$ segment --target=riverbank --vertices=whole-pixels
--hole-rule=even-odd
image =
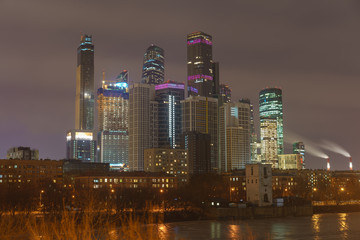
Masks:
[[[225,219],[245,219],[268,218],[274,218],[292,216],[312,216],[313,212],[312,206],[294,206],[276,207],[270,206],[272,207],[258,207],[236,208],[214,208],[208,209],[205,216],[209,219],[215,219],[220,220]]]
[[[345,213],[356,212],[360,212],[360,204],[349,204],[347,205],[329,205],[317,206],[313,206],[313,212],[314,214],[327,213]]]

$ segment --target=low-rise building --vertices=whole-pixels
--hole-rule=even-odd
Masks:
[[[25,147],[19,146],[21,147],[13,147],[7,150],[7,159],[11,159],[28,160],[38,160],[39,158],[39,151],[36,149],[32,149],[29,147]]]
[[[63,178],[63,161],[47,160],[13,160],[0,160],[0,186],[15,184],[19,186],[23,184],[29,184],[38,185],[43,182],[47,181],[51,181],[57,184],[62,184]]]
[[[278,158],[279,169],[286,170],[291,169],[295,169],[299,170],[303,169],[303,156],[300,154],[280,154],[279,153]]]
[[[117,173],[113,172],[115,173],[110,173],[101,175],[81,176],[74,177],[75,187],[80,188],[87,188],[96,189],[107,188],[111,189],[122,188],[134,188],[132,189],[141,188],[150,188],[163,190],[177,188],[177,179],[175,176],[163,173],[132,172],[125,172]]]
[[[271,164],[247,164],[246,167],[246,191],[247,201],[253,204],[260,206],[268,206],[272,205],[272,177]]]
[[[189,176],[189,168],[187,151],[183,149],[157,148],[152,148],[150,149],[145,149],[144,154],[144,170],[147,172],[162,172],[173,175],[179,179],[179,183],[187,183]]]

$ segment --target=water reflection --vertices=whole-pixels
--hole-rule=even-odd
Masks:
[[[312,217],[312,222],[313,230],[315,233],[319,233],[320,231],[320,216],[322,215],[318,214],[314,214]]]
[[[211,222],[211,238],[220,238],[221,232],[221,224],[218,222]]]
[[[229,225],[229,237],[234,238],[234,239],[239,237],[241,233],[241,230],[239,225]]]
[[[341,231],[344,238],[347,239],[348,235],[348,232],[349,228],[347,220],[348,216],[348,214],[346,213],[342,213],[338,214],[339,216],[338,221],[339,227],[339,231]]]

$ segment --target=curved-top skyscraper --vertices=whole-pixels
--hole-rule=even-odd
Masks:
[[[260,122],[262,122],[262,119],[276,119],[277,139],[277,154],[284,154],[283,127],[283,111],[282,94],[282,90],[278,88],[267,88],[260,91],[259,98],[259,106],[260,118]]]
[[[164,70],[165,72],[164,65],[165,61],[164,56],[164,50],[161,48],[157,46],[152,44],[146,51],[144,55],[143,67],[142,76],[142,81],[143,83],[152,84],[159,84],[164,82]]]
[[[77,58],[76,93],[75,120],[75,128],[78,130],[93,130],[94,126],[94,46],[92,42],[92,36],[86,35],[82,35],[81,38],[80,45],[77,50]]]

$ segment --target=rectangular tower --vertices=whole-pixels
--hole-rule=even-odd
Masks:
[[[203,96],[207,97],[212,96],[214,84],[213,81],[214,76],[213,73],[214,67],[212,59],[212,37],[209,35],[202,32],[195,32],[187,35],[187,66],[188,96]]]
[[[228,172],[232,170],[239,169],[244,169],[246,164],[250,163],[251,158],[250,143],[250,103],[245,103],[239,102],[237,103],[224,103],[220,108],[219,134],[220,140],[220,166],[222,172]]]
[[[268,164],[272,164],[272,168],[278,168],[278,154],[277,149],[278,151],[277,140],[277,120],[273,118],[261,118],[260,125],[261,142],[261,146],[262,150],[261,149],[262,157],[262,163]]]
[[[159,147],[164,148],[180,148],[182,128],[181,125],[182,120],[181,113],[182,115],[180,101],[184,99],[184,84],[170,81],[165,82],[167,83],[160,84],[155,86],[155,98],[158,103],[158,129]]]
[[[215,98],[199,96],[191,96],[182,101],[181,100],[182,112],[182,133],[187,132],[194,131],[210,135],[211,153],[211,169],[217,171],[219,167],[218,164],[218,100]]]
[[[127,165],[128,163],[128,131],[129,125],[128,120],[129,102],[128,83],[119,81],[103,81],[102,88],[99,88],[97,92],[98,97],[97,101],[98,105],[98,123],[99,127],[98,138],[98,154],[99,161],[105,163]]]
[[[76,86],[76,91],[75,124],[75,128],[79,130],[94,130],[94,46],[92,43],[92,36],[82,35],[80,45],[77,50],[77,63]]]
[[[155,93],[154,85],[139,83],[135,83],[129,87],[129,166],[132,171],[144,171],[144,150],[148,148],[157,148],[157,137],[153,135],[157,133],[157,103],[154,101]]]

